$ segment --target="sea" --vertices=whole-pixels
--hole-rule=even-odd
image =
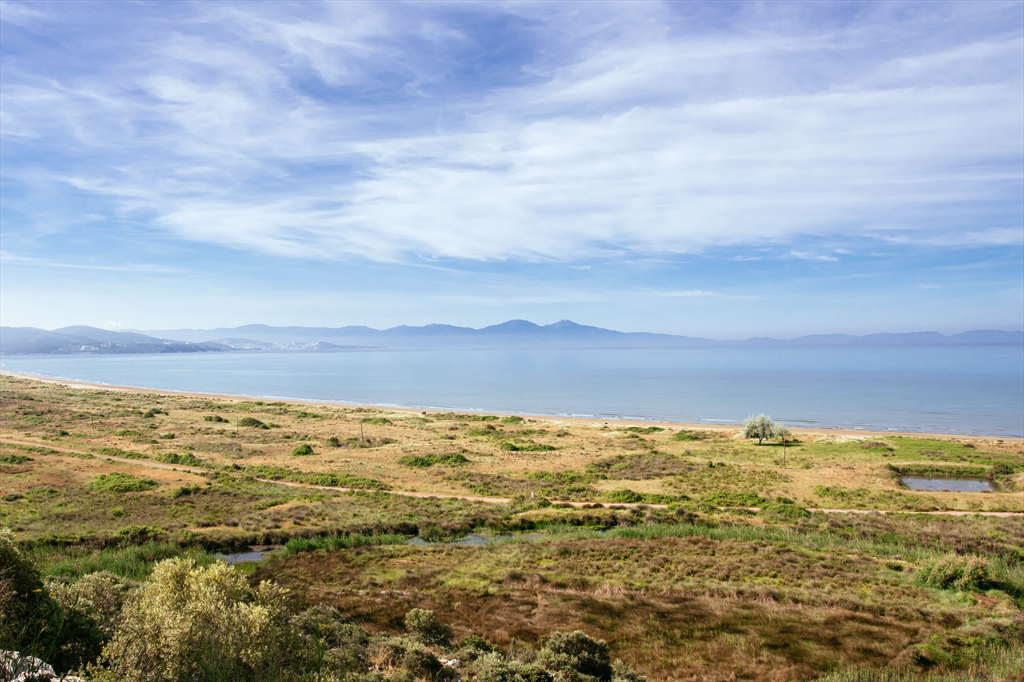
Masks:
[[[176,391],[402,408],[635,421],[663,421],[715,425],[742,423],[746,416],[764,413],[792,427],[930,432],[997,437],[1024,437],[1024,347],[1013,345],[946,346],[638,349],[368,349],[337,351],[245,351],[171,354],[2,356],[1,369],[60,379]]]

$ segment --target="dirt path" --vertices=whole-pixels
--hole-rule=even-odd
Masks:
[[[99,459],[158,469],[181,471],[197,474],[210,473],[210,470],[143,460],[118,457],[30,442],[0,438],[0,443],[41,448],[78,455],[89,455]],[[809,512],[832,513],[865,514],[909,513],[931,515],[963,516],[976,515],[996,517],[1024,517],[1024,512],[983,512],[950,510],[946,511],[912,512],[904,511],[809,508]],[[387,490],[382,492],[393,495],[421,498],[439,498],[499,504],[509,503],[511,499],[505,498],[422,492]],[[356,492],[364,489],[323,486],[258,478],[254,480],[270,484],[292,487],[345,492]],[[628,507],[646,506],[652,508],[667,508],[667,505],[653,504],[645,505],[634,503],[615,503],[615,506]],[[585,502],[551,502],[581,507],[593,503]],[[749,507],[750,511],[759,511],[757,507]]]

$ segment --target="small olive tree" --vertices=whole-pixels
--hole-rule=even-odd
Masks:
[[[774,430],[777,426],[770,417],[762,413],[756,417],[752,416],[747,417],[740,435],[743,438],[758,440],[760,446],[763,440],[772,438],[774,435]]]

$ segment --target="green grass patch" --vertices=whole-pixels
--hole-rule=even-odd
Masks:
[[[101,474],[87,485],[87,489],[97,492],[125,493],[146,491],[158,487],[158,483],[151,479],[144,479],[128,474],[120,472],[114,472],[109,474]]]
[[[446,455],[434,455],[404,456],[398,459],[398,464],[405,466],[423,468],[427,468],[437,465],[447,465],[451,466],[465,464],[471,461],[459,452]]]
[[[11,454],[0,455],[0,464],[20,464],[32,461],[34,461],[33,458],[26,456]]]
[[[360,419],[361,423],[373,425],[393,425],[393,422],[386,418],[382,417],[367,417],[367,418]]]
[[[255,477],[275,481],[279,480],[325,486],[362,489],[385,490],[390,489],[387,484],[377,480],[353,476],[346,474],[303,472],[296,472],[280,467],[262,465],[240,468],[246,473]]]
[[[762,507],[768,504],[769,500],[754,493],[746,492],[717,492],[709,495],[704,498],[705,503],[721,507]]]

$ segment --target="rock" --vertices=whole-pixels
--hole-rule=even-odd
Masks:
[[[19,652],[0,650],[0,679],[9,682],[86,682],[83,678],[72,676],[61,677],[57,675],[53,668],[40,659],[29,656],[22,656]]]

